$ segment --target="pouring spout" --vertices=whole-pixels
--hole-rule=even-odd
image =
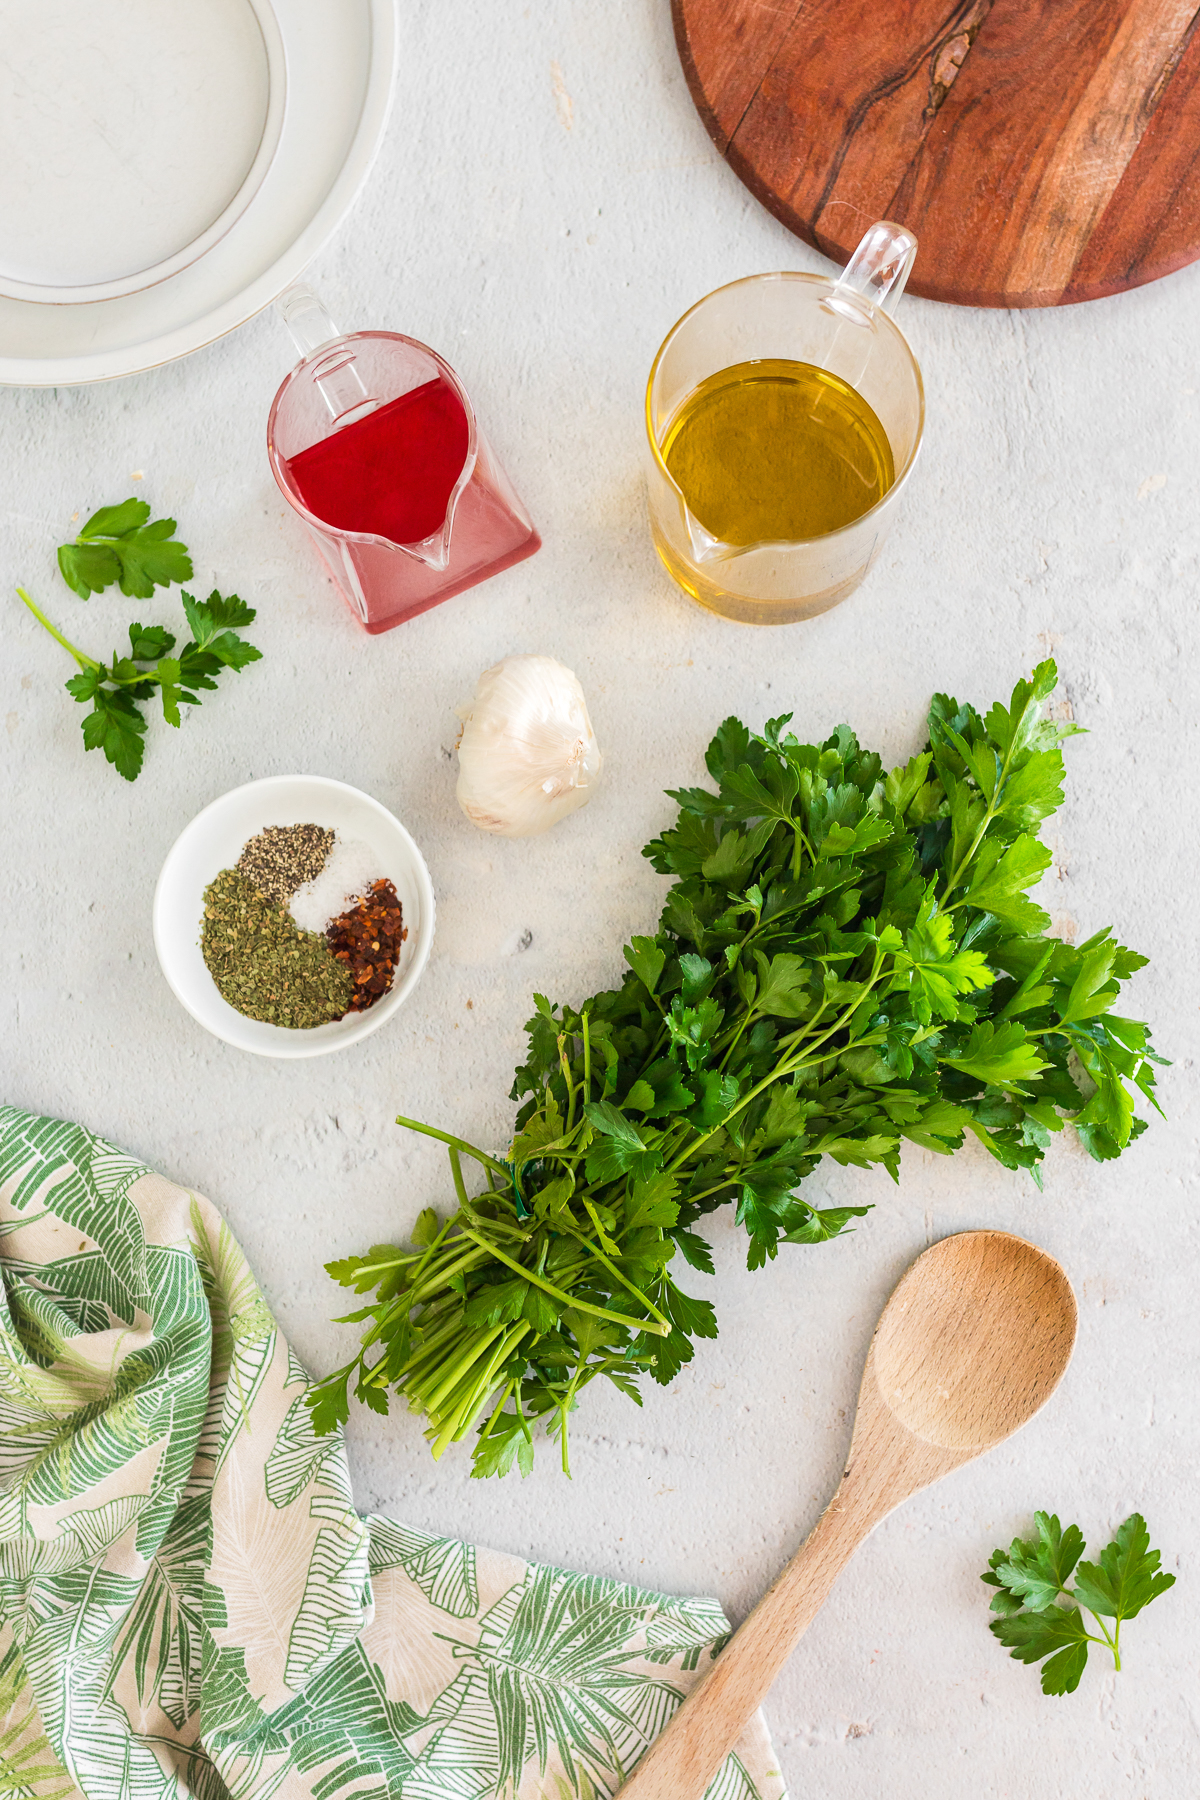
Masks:
[[[449,566],[451,530],[453,519],[452,506],[448,511],[447,518],[440,529],[423,540],[399,546],[405,551],[433,571],[442,572]]]
[[[693,556],[696,562],[702,564],[727,558],[731,550],[731,546],[708,531],[692,512],[680,495],[680,503]]]

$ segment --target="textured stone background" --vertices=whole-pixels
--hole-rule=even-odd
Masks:
[[[715,1222],[716,1279],[690,1278],[717,1302],[723,1336],[642,1410],[592,1389],[577,1422],[570,1486],[547,1453],[528,1482],[470,1483],[463,1455],[435,1468],[410,1417],[354,1417],[351,1453],[360,1502],[427,1527],[667,1589],[716,1591],[737,1616],[810,1527],[840,1468],[861,1361],[878,1308],[909,1259],[944,1232],[988,1224],[1029,1234],[1065,1261],[1082,1303],[1079,1351],[1060,1396],[1009,1446],[904,1507],[863,1548],[772,1695],[768,1713],[793,1794],[832,1800],[1192,1796],[1200,1787],[1195,1531],[1196,1409],[1196,580],[1200,543],[1200,269],[1083,309],[1009,315],[906,301],[901,314],[929,386],[928,440],[890,549],[859,595],[817,622],[761,633],[720,623],[675,593],[655,561],[644,520],[640,407],[653,350],[681,310],[717,284],[759,269],[824,266],[759,208],[717,157],[689,103],[662,0],[610,5],[414,0],[407,12],[396,111],[369,189],[312,274],[340,323],[396,327],[435,344],[457,365],[546,542],[537,558],[389,635],[369,639],[354,626],[273,484],[264,453],[265,414],[290,352],[271,315],[173,368],[87,390],[0,393],[2,586],[28,582],[84,644],[106,653],[134,608],[111,592],[83,606],[57,582],[52,553],[74,516],[134,491],[178,518],[204,583],[235,587],[257,605],[264,662],[214,695],[178,735],[152,726],[144,776],[130,787],[81,746],[64,656],[12,599],[0,600],[5,812],[0,1050],[7,1098],[79,1119],[212,1197],[235,1228],[296,1346],[314,1370],[342,1361],[353,1340],[322,1262],[399,1233],[450,1189],[441,1156],[390,1123],[398,1109],[500,1143],[531,990],[579,998],[618,975],[620,942],[654,922],[662,885],[638,852],[672,812],[661,789],[699,778],[710,730],[731,709],[753,722],[791,707],[803,736],[845,720],[892,758],[913,752],[933,689],[988,702],[1051,649],[1079,722],[1044,898],[1065,935],[1109,925],[1154,958],[1131,1000],[1174,1062],[1161,1087],[1168,1115],[1117,1165],[1100,1168],[1069,1142],[1048,1156],[1044,1196],[970,1147],[949,1161],[909,1150],[900,1182],[831,1167],[813,1177],[814,1200],[877,1203],[854,1236],[747,1274],[739,1232]],[[149,911],[156,871],[175,836],[203,804],[249,777],[302,769],[359,784],[399,813],[425,851],[440,901],[435,958],[412,1003],[386,1030],[335,1058],[275,1065],[208,1038],[175,1003],[154,962]],[[1126,1672],[1090,1669],[1077,1696],[1054,1701],[990,1639],[979,1569],[1043,1505],[1079,1519],[1090,1541],[1141,1507],[1180,1585],[1129,1631]],[[455,711],[482,668],[514,649],[551,652],[579,672],[607,758],[604,787],[589,808],[538,842],[493,842],[469,828],[453,802]],[[174,622],[178,602],[160,594],[139,616]]]

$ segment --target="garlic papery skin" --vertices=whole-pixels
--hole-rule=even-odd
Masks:
[[[459,743],[458,801],[467,818],[480,829],[510,838],[538,835],[587,802],[599,779],[602,761],[581,687],[575,675],[557,660],[543,655],[511,655],[481,674],[472,703],[459,712],[464,721]]]

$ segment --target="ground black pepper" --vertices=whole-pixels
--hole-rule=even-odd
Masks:
[[[205,888],[201,943],[202,955],[217,987],[226,1001],[244,1016],[290,1029],[309,1029],[343,1016],[351,1009],[355,990],[352,972],[336,958],[324,936],[298,929],[288,913],[264,898],[247,875],[239,869],[225,869]]]
[[[284,827],[268,826],[245,844],[236,867],[252,882],[256,892],[284,908],[298,888],[321,873],[334,842],[334,832],[309,822]]]

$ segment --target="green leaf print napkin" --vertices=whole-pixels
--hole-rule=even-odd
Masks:
[[[0,1717],[0,1793],[28,1800],[225,1800],[485,1800],[588,1800],[613,1793],[718,1650],[728,1627],[715,1601],[672,1598],[516,1559],[355,1512],[342,1438],[314,1438],[303,1398],[309,1379],[284,1340],[237,1245],[211,1205],[74,1125],[0,1108]],[[782,1783],[760,1718],[709,1789],[713,1800],[782,1800]]]

